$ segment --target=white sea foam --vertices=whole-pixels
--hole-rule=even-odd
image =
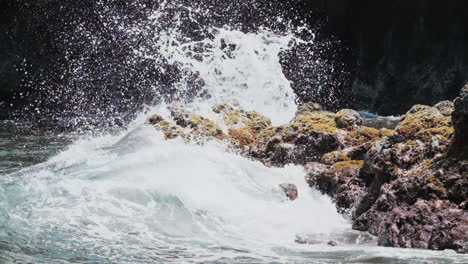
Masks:
[[[337,213],[331,200],[308,186],[304,180],[305,172],[301,167],[268,168],[260,163],[229,152],[222,142],[209,142],[203,145],[188,144],[179,139],[167,141],[155,130],[144,123],[149,113],[156,112],[168,117],[166,105],[162,103],[140,114],[127,130],[116,136],[99,136],[76,141],[64,151],[48,161],[1,178],[0,215],[4,229],[16,239],[15,243],[35,261],[48,263],[63,259],[78,262],[138,263],[197,262],[205,263],[210,261],[247,263],[270,262],[317,262],[368,261],[375,257],[390,258],[389,263],[396,259],[410,260],[416,257],[437,260],[438,254],[412,250],[402,251],[348,244],[333,249],[326,245],[327,239],[351,233],[350,223]],[[296,39],[291,35],[276,35],[266,29],[253,34],[227,28],[211,28],[214,38],[191,42],[180,42],[175,32],[167,31],[164,38],[158,38],[155,45],[163,57],[199,73],[205,82],[205,96],[200,96],[187,106],[198,113],[211,117],[210,105],[217,102],[233,101],[250,110],[255,110],[272,118],[275,124],[286,123],[296,112],[295,96],[281,69],[278,54]],[[295,201],[288,201],[277,186],[282,183],[293,183],[299,188],[299,198]],[[296,236],[321,237],[320,245],[300,245],[295,243]],[[203,49],[196,58],[187,51],[196,47]],[[135,50],[135,56],[152,57],[144,50]],[[443,258],[462,259],[450,252],[445,252]],[[156,13],[148,19],[155,24],[160,16]],[[184,89],[184,82],[179,82],[178,89]]]

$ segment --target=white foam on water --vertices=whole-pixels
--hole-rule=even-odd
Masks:
[[[33,241],[46,240],[50,246],[57,246],[58,241],[50,241],[49,232],[64,239],[59,245],[68,250],[68,244],[79,247],[104,248],[118,251],[130,246],[142,251],[145,246],[163,246],[176,249],[184,240],[189,251],[201,250],[200,244],[218,245],[275,256],[271,248],[282,246],[293,246],[296,235],[315,233],[328,233],[342,229],[349,229],[349,224],[337,213],[331,201],[327,198],[305,185],[303,168],[292,166],[281,168],[268,168],[259,163],[228,152],[221,143],[212,142],[202,146],[187,144],[180,140],[166,141],[151,127],[141,125],[123,135],[116,137],[102,137],[77,142],[64,152],[45,163],[22,171],[16,178],[15,186],[4,190],[9,200],[16,199],[17,207],[9,212],[16,229],[29,233]],[[299,188],[299,199],[293,202],[287,200],[279,188],[279,183],[295,183]],[[123,252],[113,257],[135,257]],[[212,251],[206,250],[202,254],[211,255]]]
[[[129,128],[119,135],[92,137],[76,141],[66,150],[46,162],[0,178],[2,230],[14,230],[21,248],[29,248],[32,256],[44,261],[65,259],[77,261],[81,259],[98,262],[133,263],[201,262],[216,261],[249,263],[277,261],[298,262],[329,262],[342,261],[344,252],[353,252],[358,260],[364,255],[385,257],[399,251],[371,247],[347,245],[343,247],[300,245],[294,242],[296,236],[316,234],[326,238],[329,234],[344,233],[351,231],[350,223],[337,213],[331,200],[308,186],[304,180],[305,172],[301,167],[269,168],[260,163],[229,152],[223,142],[209,142],[203,145],[188,144],[179,139],[167,141],[154,129],[144,123],[150,113],[169,114],[166,105],[162,103],[139,115]],[[230,28],[212,28],[213,38],[200,41],[179,42],[176,32],[167,31],[166,36],[158,39],[155,45],[166,59],[198,72],[205,82],[205,96],[200,96],[186,107],[212,118],[211,105],[218,102],[235,101],[248,110],[254,110],[272,118],[274,124],[287,123],[296,112],[295,96],[281,69],[278,54],[296,40],[289,34],[279,36],[265,29],[255,33],[244,33]],[[288,201],[278,187],[283,183],[294,183],[299,189],[299,199]],[[404,259],[426,255],[418,251],[405,251]],[[151,58],[151,54],[136,49],[135,55]],[[202,50],[196,58],[189,51],[196,47]],[[149,21],[156,24],[159,17],[156,13]],[[183,90],[185,82],[176,83]]]

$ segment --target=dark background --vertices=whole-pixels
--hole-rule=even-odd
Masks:
[[[306,17],[313,27],[321,26],[319,32],[322,37],[340,41],[340,50],[332,54],[348,74],[345,79],[337,83],[335,89],[341,89],[346,101],[339,101],[340,106],[367,110],[385,115],[402,114],[415,104],[433,104],[439,101],[454,98],[468,78],[468,1],[460,0],[434,1],[426,0],[394,1],[350,0],[299,0],[293,1],[302,16]],[[44,0],[0,0],[0,117],[8,117],[9,112],[35,97],[40,91],[30,92],[34,84],[28,76],[46,76],[50,80],[59,82],[63,78],[61,68],[66,66],[65,51],[60,41],[63,32],[70,30],[79,23],[92,21],[94,17],[94,1]],[[316,100],[305,95],[303,101]],[[301,89],[299,82],[295,89]]]

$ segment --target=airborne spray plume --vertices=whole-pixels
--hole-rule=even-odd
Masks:
[[[242,45],[233,41],[229,42],[220,35],[228,32],[257,33],[261,31],[267,36],[287,37],[288,43],[278,45],[278,50],[282,72],[271,72],[272,76],[276,74],[284,75],[298,96],[290,101],[316,101],[332,108],[343,104],[339,101],[343,81],[347,76],[343,65],[336,60],[334,49],[338,45],[334,42],[317,39],[312,29],[306,25],[306,19],[297,12],[301,0],[283,1],[249,0],[236,1],[200,0],[152,1],[148,0],[120,1],[42,1],[26,4],[25,13],[45,12],[49,27],[39,29],[54,37],[54,45],[63,55],[63,59],[54,62],[55,74],[41,73],[24,81],[32,92],[22,95],[27,99],[35,98],[20,115],[55,123],[61,127],[89,129],[124,125],[146,106],[162,101],[175,101],[187,102],[197,98],[211,98],[209,85],[215,84],[206,78],[194,64],[218,61],[210,66],[210,71],[218,72],[218,85],[232,84],[228,73],[219,71],[222,59],[228,65]],[[257,85],[269,85],[264,83],[243,83],[238,79],[234,86]],[[255,56],[262,57],[261,50],[253,50]]]

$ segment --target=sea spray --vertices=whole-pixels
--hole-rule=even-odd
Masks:
[[[313,37],[299,40],[285,16],[271,17],[272,27],[259,27],[266,22],[244,25],[238,12],[231,19],[209,20],[217,15],[210,6],[191,6],[188,1],[135,1],[122,7],[105,1],[96,1],[97,20],[80,22],[66,44],[68,66],[61,89],[54,89],[31,108],[58,119],[65,117],[75,126],[89,128],[118,124],[116,118],[122,118],[122,109],[131,113],[128,123],[119,132],[95,136],[86,136],[76,141],[65,150],[47,161],[0,177],[0,253],[0,261],[44,263],[187,263],[265,263],[278,262],[305,263],[367,262],[382,258],[391,263],[401,259],[410,261],[416,256],[420,258],[437,258],[441,253],[434,253],[377,248],[349,243],[333,249],[325,243],[330,239],[352,233],[349,223],[337,212],[331,200],[307,185],[304,180],[305,172],[301,167],[270,168],[230,152],[223,142],[207,142],[201,145],[185,143],[181,138],[166,142],[160,133],[144,123],[150,114],[157,113],[169,118],[167,104],[183,104],[199,114],[209,114],[211,104],[224,101],[235,101],[250,110],[256,110],[269,117],[277,124],[286,123],[296,111],[296,97],[282,70],[281,55],[303,43],[313,45]],[[254,18],[255,1],[231,2],[226,10],[216,10],[225,14],[238,7]],[[283,183],[294,183],[299,189],[299,199],[288,201],[278,186]],[[57,113],[49,109],[48,100],[66,101],[67,111]],[[295,243],[297,236],[320,237],[317,245],[302,245]],[[320,69],[321,61],[315,60],[308,65]],[[45,82],[41,89],[47,90],[49,83]]]
[[[166,141],[152,128],[141,124],[120,136],[95,138],[77,142],[67,150],[47,162],[23,170],[10,177],[16,178],[13,185],[2,185],[8,203],[7,207],[13,220],[12,226],[21,233],[28,234],[31,244],[47,253],[43,257],[53,257],[55,251],[68,256],[72,252],[117,261],[136,260],[139,255],[143,262],[160,253],[157,249],[147,251],[147,247],[174,249],[183,248],[192,254],[193,259],[202,260],[204,256],[216,255],[211,248],[221,245],[231,251],[234,256],[250,256],[252,249],[272,258],[278,257],[270,248],[294,245],[296,235],[315,233],[328,233],[349,228],[348,223],[337,214],[332,202],[305,185],[303,168],[291,167],[274,169],[227,152],[222,143],[212,142],[202,146],[187,144],[182,140]],[[299,185],[300,196],[297,201],[291,202],[284,198],[278,186],[286,181]],[[160,258],[170,258],[169,254]]]
[[[295,101],[312,100],[331,106],[336,104],[341,100],[337,91],[344,78],[333,75],[343,73],[339,61],[327,59],[328,54],[334,54],[333,47],[339,45],[324,38],[317,40],[312,29],[293,7],[301,1],[296,0],[284,1],[250,0],[235,1],[203,0],[150,1],[137,0],[133,1],[96,1],[89,7],[84,4],[67,2],[48,9],[72,14],[63,17],[60,26],[49,25],[57,37],[54,42],[64,54],[64,60],[57,66],[59,73],[49,76],[30,77],[25,81],[36,94],[30,104],[19,113],[21,118],[33,117],[45,123],[73,130],[108,131],[112,128],[125,126],[147,105],[153,105],[163,101],[189,103],[213,97],[214,102],[222,96],[244,96],[246,106],[266,114],[278,106],[272,121],[285,120],[294,112]],[[283,100],[276,97],[287,97],[282,106],[269,101]],[[92,12],[84,17],[76,18],[81,11]],[[39,1],[31,7],[45,9]],[[22,95],[26,101],[30,93]],[[294,95],[293,90],[299,92],[300,96]]]

